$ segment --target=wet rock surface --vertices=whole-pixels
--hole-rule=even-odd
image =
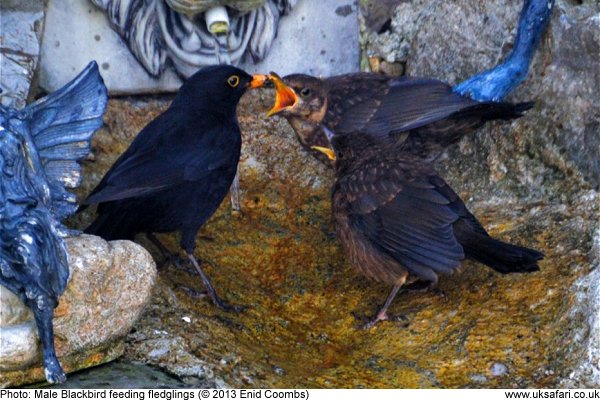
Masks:
[[[513,190],[519,184],[503,185],[487,178],[486,164],[471,163],[471,153],[456,152],[464,160],[457,166],[447,159],[444,174],[494,236],[546,252],[539,274],[502,276],[478,264],[466,262],[461,271],[441,279],[441,289],[446,295],[410,293],[401,294],[389,311],[399,317],[367,332],[356,328],[375,312],[390,288],[365,280],[348,265],[333,232],[329,201],[333,171],[302,150],[285,120],[262,118],[273,98],[270,92],[246,94],[239,109],[244,142],[241,167],[242,213],[232,213],[227,199],[198,235],[197,252],[216,288],[229,302],[249,306],[242,314],[228,314],[216,309],[201,293],[204,287],[191,266],[162,266],[151,304],[128,337],[123,359],[160,367],[188,384],[210,387],[537,387],[556,385],[569,375],[586,351],[580,344],[590,339],[589,309],[580,307],[573,287],[593,269],[590,251],[598,207],[598,195],[577,175],[571,183],[553,181],[531,184],[531,189]],[[95,160],[86,164],[87,180],[81,194],[87,193],[142,127],[168,105],[170,98],[112,99],[105,117],[107,125],[95,138]],[[481,131],[476,138],[493,135],[499,140],[515,140],[540,114],[531,111],[522,121]],[[178,238],[165,234],[160,238],[172,249],[178,249]],[[534,158],[532,176],[548,167]],[[72,222],[82,227],[92,219],[89,213]],[[561,185],[568,187],[565,195],[554,190]],[[460,146],[483,146],[468,140]],[[139,239],[161,261],[151,245]]]
[[[123,353],[123,339],[139,316],[148,300],[156,277],[156,269],[151,256],[138,245],[125,241],[106,242],[94,236],[84,235],[67,239],[69,255],[70,277],[69,283],[55,311],[54,327],[56,352],[66,373],[109,361],[118,357]],[[37,339],[37,328],[27,308],[5,288],[1,288],[2,296],[2,325],[0,329],[0,386],[16,386],[45,380],[41,363],[41,348]]]
[[[502,276],[479,264],[466,262],[461,270],[439,281],[444,297],[434,293],[401,293],[389,311],[398,318],[365,332],[356,328],[379,308],[390,287],[365,280],[348,265],[335,237],[329,202],[333,171],[302,150],[285,120],[262,118],[272,101],[272,93],[249,93],[238,108],[244,143],[241,165],[242,213],[232,213],[228,199],[200,232],[196,250],[218,292],[230,302],[249,306],[243,314],[230,314],[219,311],[200,293],[204,287],[190,265],[161,267],[150,305],[127,338],[124,360],[160,367],[188,384],[209,387],[577,387],[598,385],[599,294],[598,289],[599,198],[597,191],[597,120],[599,79],[597,69],[590,66],[598,36],[596,3],[558,1],[548,32],[528,78],[511,96],[512,101],[536,99],[536,106],[524,117],[511,123],[493,124],[464,139],[444,156],[439,169],[493,236],[546,252],[537,274]],[[405,66],[409,74],[435,77],[454,83],[494,65],[510,50],[521,2],[499,0],[479,3],[414,0],[398,4],[406,10],[394,19],[420,16],[406,40]],[[113,98],[105,115],[106,127],[95,137],[95,159],[87,163],[81,196],[87,194],[142,127],[167,107],[170,97]],[[171,249],[178,249],[178,239],[170,234],[160,237]],[[84,227],[92,218],[90,212],[72,221],[75,226]],[[139,240],[158,257],[151,244]]]

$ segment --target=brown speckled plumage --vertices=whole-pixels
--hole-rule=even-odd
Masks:
[[[393,78],[371,73],[354,73],[322,79],[300,74],[289,75],[283,78],[283,82],[295,91],[298,97],[297,105],[280,113],[290,122],[303,146],[308,149],[314,146],[330,147],[329,142],[323,130],[324,125],[335,134],[358,132],[395,145],[424,159],[433,160],[449,145],[477,129],[486,121],[494,119],[511,119],[520,116],[522,112],[531,107],[531,103],[513,104],[509,103],[479,102],[453,92],[448,84],[434,79],[402,77]]]
[[[491,238],[458,196],[436,172],[431,162],[425,161],[418,156],[401,150],[401,146],[387,146],[367,135],[356,133],[334,136],[332,143],[336,156],[336,180],[332,195],[332,208],[339,238],[351,263],[363,274],[372,279],[391,284],[394,288],[384,307],[372,323],[386,318],[386,310],[400,287],[410,275],[436,285],[440,274],[449,273],[458,267],[463,259],[470,258],[481,262],[502,273],[538,271],[537,261],[544,256],[541,252],[501,242]]]

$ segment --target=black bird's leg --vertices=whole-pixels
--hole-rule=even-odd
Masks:
[[[38,330],[39,337],[42,344],[43,353],[44,371],[46,379],[50,384],[61,383],[66,380],[66,376],[56,356],[54,345],[53,320],[53,308],[47,298],[39,296],[37,301],[32,300],[28,301],[30,308],[32,309]]]
[[[234,306],[229,304],[218,296],[215,290],[210,281],[202,269],[200,265],[192,253],[187,253],[190,260],[199,274],[208,293],[212,300],[215,305],[225,311],[230,312],[239,312],[243,311],[244,307],[238,306]]]
[[[152,233],[146,233],[147,238],[157,247],[161,254],[164,260],[161,266],[168,263],[171,263],[178,268],[182,268],[181,261],[181,257],[177,254],[171,251]]]
[[[363,326],[363,329],[369,329],[376,325],[379,322],[388,320],[387,310],[391,304],[397,294],[399,290],[402,286],[402,284],[394,285],[390,293],[387,298],[385,303],[373,319]]]

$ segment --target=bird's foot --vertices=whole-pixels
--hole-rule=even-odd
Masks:
[[[231,313],[240,313],[244,311],[248,308],[247,306],[239,305],[233,305],[217,297],[216,299],[213,299],[213,303],[219,308],[224,311]]]
[[[208,291],[198,291],[188,287],[184,286],[180,286],[178,287],[188,295],[196,299],[203,299],[207,297],[211,297],[212,302],[219,308],[224,311],[234,313],[239,313],[244,311],[249,307],[240,305],[232,305],[227,302],[219,297],[213,299]]]
[[[373,318],[366,323],[360,326],[360,329],[364,330],[368,330],[372,328],[378,324],[378,323],[383,321],[400,322],[402,327],[407,327],[409,323],[408,317],[404,315],[399,315],[389,316],[386,312],[382,313],[380,312]]]
[[[52,384],[57,384],[62,383],[66,381],[66,376],[64,372],[57,359],[54,356],[53,358],[44,360],[44,371],[45,377],[48,382]]]

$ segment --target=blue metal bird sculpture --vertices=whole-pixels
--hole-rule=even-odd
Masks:
[[[66,378],[55,352],[52,320],[54,309],[58,304],[58,299],[65,290],[69,275],[67,250],[62,237],[78,233],[65,228],[60,221],[77,210],[76,197],[66,189],[78,187],[81,180],[79,160],[90,152],[90,141],[94,133],[102,124],[102,119],[107,103],[107,92],[96,63],[92,62],[72,81],[59,90],[33,103],[21,110],[15,110],[0,106],[0,283],[19,296],[24,303],[32,309],[42,345],[46,380],[51,383],[63,382]]]
[[[454,91],[478,101],[500,101],[526,78],[529,67],[535,51],[538,46],[549,20],[554,0],[524,0],[524,4],[521,12],[515,44],[511,53],[504,62],[491,69],[474,76],[454,87]]]

